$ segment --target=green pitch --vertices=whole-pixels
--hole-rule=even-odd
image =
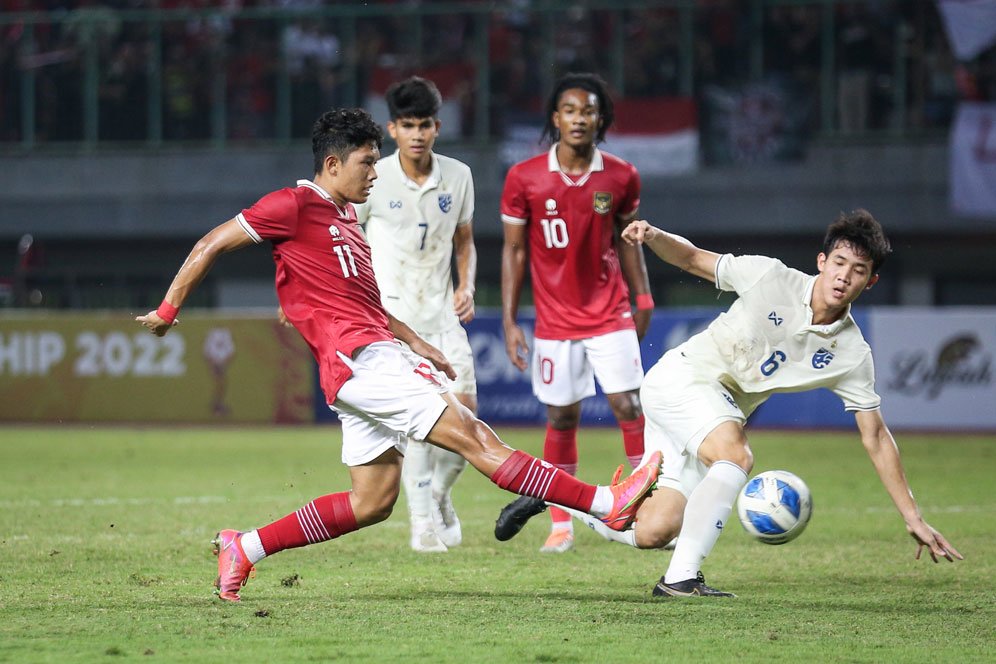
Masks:
[[[247,529],[292,512],[313,497],[346,488],[336,428],[232,429],[4,428],[0,434],[0,662],[62,661],[244,661],[593,662],[730,661],[951,662],[993,661],[996,642],[996,494],[996,438],[977,436],[899,436],[908,475],[926,516],[967,558],[957,564],[913,560],[914,547],[854,434],[793,433],[752,435],[758,470],[784,467],[802,476],[814,492],[814,517],[801,538],[780,548],[753,543],[735,521],[729,525],[704,570],[711,585],[740,594],[736,600],[651,600],[650,589],[666,567],[669,553],[638,551],[606,542],[581,526],[575,551],[561,556],[539,555],[548,519],[541,515],[510,543],[495,542],[492,522],[509,496],[469,470],[457,485],[454,501],[464,524],[464,545],[442,556],[411,553],[403,498],[390,521],[336,541],[284,553],[262,562],[240,605],[222,604],[211,594],[216,568],[208,543],[219,527]],[[581,433],[582,478],[605,481],[623,457],[617,431],[588,429]],[[498,429],[511,445],[536,453],[542,445],[540,431]]]

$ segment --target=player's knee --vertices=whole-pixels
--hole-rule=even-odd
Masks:
[[[384,521],[390,517],[399,494],[398,488],[375,496],[371,495],[361,496],[356,507],[354,507],[355,516],[358,523],[365,526],[370,525]]]
[[[727,461],[737,465],[746,473],[750,473],[754,464],[754,459],[751,450],[745,445],[741,446],[734,446],[729,449],[721,460]]]
[[[614,414],[619,422],[623,422],[635,420],[643,414],[638,392],[633,392],[617,394],[610,402]]]
[[[638,548],[645,549],[662,549],[676,537],[680,529],[680,523],[672,520],[661,519],[657,520],[641,521],[637,523],[635,540]]]

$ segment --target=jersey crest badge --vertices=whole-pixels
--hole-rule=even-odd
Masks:
[[[812,360],[812,366],[816,369],[822,369],[830,364],[834,357],[833,353],[822,347],[814,353]]]
[[[452,206],[452,193],[440,193],[438,197],[438,202],[440,210],[445,214],[449,212]]]
[[[332,237],[338,239],[342,235],[338,227],[334,225],[329,225],[329,231]]]
[[[612,204],[612,193],[608,192],[595,192],[593,199],[593,208],[596,213],[602,215],[606,214],[611,210]]]

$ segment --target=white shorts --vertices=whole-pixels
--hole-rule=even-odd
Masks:
[[[477,395],[477,387],[474,366],[474,356],[465,329],[461,326],[456,326],[450,330],[440,333],[426,333],[418,332],[423,339],[440,350],[453,367],[457,375],[456,379],[452,381],[447,381],[451,391],[458,394]]]
[[[606,394],[612,394],[636,390],[640,387],[644,374],[641,361],[639,342],[635,330],[621,330],[603,335],[579,340],[550,340],[535,338],[532,359],[532,379],[533,393],[541,403],[550,406],[568,406],[595,394],[595,377]]]
[[[339,355],[354,373],[343,385],[330,408],[338,414],[343,431],[342,462],[348,466],[358,466],[373,460],[392,447],[404,453],[407,439],[424,440],[448,405],[440,394],[447,392],[446,381],[427,360],[394,342],[376,342],[366,347],[353,359]]]
[[[663,455],[661,475],[657,484],[680,491],[687,497],[704,476],[708,468],[696,457],[699,447],[707,435],[724,421],[736,421],[742,424],[747,420],[731,394],[717,381],[708,381],[696,377],[689,361],[678,349],[672,349],[666,353],[657,364],[648,371],[640,392],[640,397],[646,419],[644,463],[653,451],[660,450]]]

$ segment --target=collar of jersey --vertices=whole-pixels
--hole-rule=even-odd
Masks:
[[[432,168],[429,176],[424,184],[420,185],[406,175],[400,161],[400,150],[396,150],[394,154],[394,161],[399,173],[402,182],[405,186],[414,191],[429,190],[438,186],[441,180],[441,172],[438,160],[434,152],[430,152]]]
[[[346,209],[340,208],[328,192],[311,180],[302,179],[297,181],[296,185],[300,187],[303,186],[312,189],[322,197],[333,205],[343,218],[348,218],[348,213]]]
[[[558,173],[567,186],[583,186],[590,177],[592,173],[604,170],[604,161],[601,153],[596,146],[594,149],[592,159],[587,172],[576,182],[569,177],[562,169],[556,154],[556,151],[559,143],[554,143],[551,147],[548,153],[548,171]]]
[[[815,287],[816,276],[811,276],[806,287],[803,299],[807,314],[807,319],[806,324],[807,328],[826,334],[833,334],[837,333],[846,325],[851,321],[851,305],[849,304],[843,315],[838,320],[826,325],[815,325],[812,323],[813,313],[811,306],[812,295]]]

